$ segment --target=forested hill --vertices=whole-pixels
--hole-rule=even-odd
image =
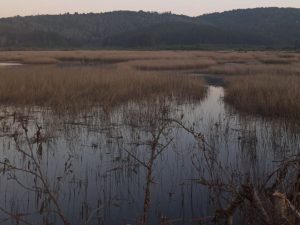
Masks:
[[[237,10],[220,13],[209,14],[197,17],[191,17],[166,13],[120,11],[96,14],[95,13],[83,14],[43,15],[39,16],[15,17],[0,19],[0,49],[46,48],[44,49],[58,48],[169,48],[174,48],[210,46],[214,47],[219,46],[259,47],[276,48],[300,48],[300,9],[290,8],[258,8],[254,9]]]

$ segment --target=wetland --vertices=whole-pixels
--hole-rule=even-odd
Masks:
[[[0,62],[13,62],[18,64],[0,67],[0,224],[99,224],[103,225],[124,224],[162,224],[299,224],[300,130],[299,124],[300,102],[299,82],[300,70],[300,54],[292,52],[196,52],[172,51],[151,52],[141,51],[84,51],[54,52],[0,52]]]

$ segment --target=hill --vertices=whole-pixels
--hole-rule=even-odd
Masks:
[[[0,19],[0,48],[4,49],[41,48],[49,49],[56,48],[105,48],[109,47],[124,48],[161,48],[170,47],[177,48],[181,47],[210,46],[232,46],[280,48],[300,48],[300,9],[290,8],[258,8],[254,9],[237,10],[220,13],[209,14],[197,17],[191,17],[166,13],[120,11],[105,13],[46,15],[4,18]]]

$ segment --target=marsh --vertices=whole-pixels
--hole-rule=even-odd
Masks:
[[[13,61],[24,65],[0,67],[0,160],[1,167],[0,184],[0,219],[3,224],[199,224],[250,224],[276,224],[284,220],[297,225],[299,158],[300,131],[298,116],[300,106],[297,87],[300,73],[300,54],[291,52],[204,52],[164,51],[160,52],[132,51],[76,51],[72,52],[9,52],[0,54],[0,62]],[[280,199],[287,202],[284,212],[276,211],[280,205]]]

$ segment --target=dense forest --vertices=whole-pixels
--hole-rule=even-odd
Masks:
[[[120,11],[101,13],[49,15],[4,18],[0,19],[0,49],[51,49],[62,48],[66,49],[79,48],[177,48],[226,47],[233,47],[290,48],[300,48],[300,9],[290,8],[257,8],[231,11],[204,15],[197,17],[191,17],[167,13]]]

